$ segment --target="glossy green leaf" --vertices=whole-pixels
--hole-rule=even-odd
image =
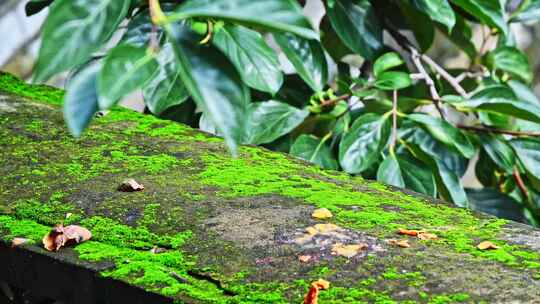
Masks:
[[[310,39],[318,39],[319,35],[315,32],[296,1],[288,0],[259,0],[255,1],[251,0],[188,0],[177,8],[174,13],[169,16],[170,20],[175,20],[184,19],[192,17],[205,17],[222,19],[237,22],[264,27],[273,30],[291,32],[303,37]]]
[[[300,77],[316,92],[323,90],[328,81],[328,67],[324,51],[319,41],[306,39],[290,33],[284,33],[282,34],[274,34],[275,41],[277,42],[281,49],[295,68]]]
[[[380,164],[377,174],[377,180],[398,187],[410,189],[433,197],[436,196],[436,186],[434,177],[431,171],[427,169],[425,165],[420,161],[405,155],[400,155],[396,156],[391,154]]]
[[[524,222],[525,220],[523,213],[523,207],[510,197],[492,188],[486,188],[482,189],[466,189],[470,204],[470,207],[474,210],[491,214],[498,217],[516,221]]]
[[[360,173],[366,170],[377,161],[381,152],[385,147],[389,139],[390,127],[390,122],[387,116],[381,116],[373,113],[369,113],[358,118],[353,124],[348,132],[344,134],[339,146],[339,162],[344,170],[352,174]]]
[[[433,25],[433,22],[428,15],[412,7],[408,1],[399,1],[398,3],[400,10],[408,29],[413,33],[421,52],[425,52],[428,51],[434,42],[435,37],[435,33],[436,27],[430,25]]]
[[[496,136],[488,135],[481,135],[480,138],[484,150],[494,163],[508,174],[511,174],[513,170],[516,163],[516,159],[515,154],[511,147],[504,141],[504,139]]]
[[[292,155],[310,162],[316,164],[325,169],[338,170],[338,164],[333,155],[330,149],[327,144],[320,139],[314,136],[305,134],[298,137],[295,141],[292,147],[290,152]]]
[[[182,103],[188,99],[189,95],[185,87],[180,79],[180,72],[173,48],[172,43],[166,43],[161,49],[156,58],[159,66],[157,71],[150,80],[143,88],[143,92],[144,100],[146,105],[152,113],[159,115],[169,108]]]
[[[64,117],[70,133],[77,137],[81,135],[83,131],[88,125],[98,110],[97,79],[97,75],[101,67],[101,65],[97,63],[87,65],[83,70],[77,72],[73,78],[69,81],[64,99],[63,109]]]
[[[150,45],[151,36],[153,35],[152,31],[152,22],[150,16],[149,10],[145,10],[133,17],[128,24],[126,31],[123,35],[120,43],[126,44],[130,44],[137,47],[144,47]],[[160,41],[163,33],[160,28],[156,28],[156,40]]]
[[[462,50],[463,50],[471,60],[474,60],[477,54],[476,48],[472,40],[472,29],[462,16],[456,14],[456,23],[451,33],[447,33],[444,31],[442,31],[449,39],[451,41]]]
[[[375,77],[377,77],[383,73],[384,72],[391,69],[402,65],[405,63],[399,54],[398,54],[394,52],[389,52],[379,57],[375,62],[373,68],[373,72]]]
[[[458,175],[452,170],[436,155],[431,154],[418,145],[413,143],[407,143],[407,147],[415,157],[419,159],[430,167],[435,177],[437,185],[437,189],[441,196],[446,199],[461,207],[468,207],[468,199],[463,186]]]
[[[425,114],[415,113],[407,116],[407,118],[417,123],[428,131],[432,136],[452,149],[458,152],[466,158],[472,158],[475,153],[475,149],[470,141],[461,131],[442,119]]]
[[[383,46],[382,31],[372,6],[368,0],[335,0],[333,5],[328,5],[328,9],[327,14],[331,24],[337,34],[348,48],[360,55],[368,59],[373,59],[381,50]]]
[[[104,61],[103,67],[98,76],[99,105],[101,109],[107,109],[111,107],[123,97],[137,89],[145,86],[151,79],[154,74],[158,69],[158,65],[154,54],[149,53],[145,48],[140,48],[129,45],[119,45],[109,52]]]
[[[398,71],[388,71],[379,75],[376,80],[374,86],[381,90],[398,90],[406,88],[412,85],[412,80],[409,74],[404,72]]]
[[[241,26],[229,24],[217,29],[212,40],[213,44],[223,52],[235,66],[245,83],[249,86],[258,90],[274,94],[279,90],[283,82],[283,74],[280,69],[280,64],[276,54],[266,43],[261,35],[257,32]]]
[[[412,5],[419,10],[423,12],[433,20],[442,24],[446,27],[448,32],[451,32],[456,22],[456,18],[453,10],[447,0],[412,0]]]
[[[244,143],[253,144],[260,144],[269,143],[284,135],[289,133],[304,121],[309,114],[307,108],[303,109],[299,109],[282,102],[271,100],[271,101],[251,103],[248,110],[248,119],[246,129],[246,135],[244,139]]]
[[[250,96],[248,88],[244,85],[234,66],[229,62],[223,59],[222,53],[212,47],[204,46],[199,44],[200,37],[181,24],[168,25],[167,32],[172,42],[177,59],[179,63],[180,77],[182,82],[186,87],[191,96],[224,137],[232,153],[236,155],[236,147],[242,141],[245,130],[245,119]]]
[[[130,4],[130,0],[57,0],[50,6],[50,10],[43,29],[42,42],[34,73],[34,81],[44,81],[56,74],[67,70],[83,63],[89,59],[93,52],[97,51],[111,36],[125,16]]]
[[[492,69],[500,70],[509,74],[528,83],[532,82],[533,74],[528,59],[524,53],[515,47],[505,46],[501,46],[488,54],[486,58],[486,65]]]
[[[495,0],[451,0],[451,2],[460,7],[470,14],[475,17],[479,20],[493,27],[498,29],[504,36],[507,36],[509,31],[508,26],[505,20],[504,11],[502,7],[500,2]]]
[[[540,123],[540,105],[528,102],[517,98],[511,89],[505,86],[499,85],[495,85],[486,88],[476,93],[467,101],[453,103],[453,105],[462,110],[472,110],[489,112],[508,115],[535,122]]]
[[[525,169],[528,175],[538,181],[540,181],[540,140],[531,138],[518,138],[510,141],[510,145],[512,146],[515,151],[518,158]]]

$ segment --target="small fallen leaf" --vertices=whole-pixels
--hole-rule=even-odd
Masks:
[[[434,240],[438,239],[438,236],[434,234],[425,232],[422,232],[418,234],[418,238],[422,240]]]
[[[320,219],[325,219],[330,218],[333,216],[331,212],[326,208],[321,208],[313,211],[312,216],[313,218]]]
[[[167,251],[166,249],[154,246],[150,251],[152,254],[159,254]]]
[[[119,191],[126,192],[130,192],[141,191],[144,189],[144,185],[143,185],[139,183],[133,179],[127,179],[122,182],[122,184],[116,189]]]
[[[329,224],[317,224],[313,226],[318,232],[323,234],[338,230],[340,227],[334,224],[327,223]]]
[[[58,251],[61,247],[77,243],[81,243],[88,240],[92,237],[91,232],[87,229],[83,227],[75,225],[70,225],[65,227],[61,224],[54,227],[48,234],[44,236],[42,241],[45,248],[50,251]]]
[[[400,228],[399,227],[398,234],[405,235],[414,236],[418,236],[419,233],[423,233],[423,231],[415,230],[411,230]]]
[[[309,262],[312,258],[312,256],[308,255],[300,255],[298,258],[300,262],[305,263]]]
[[[399,240],[391,239],[387,241],[387,242],[392,245],[397,246],[404,248],[410,248],[411,246],[408,242],[408,240]]]
[[[304,304],[317,304],[318,302],[318,298],[319,290],[324,290],[329,288],[331,284],[327,281],[322,279],[319,279],[311,284],[311,286],[307,294],[304,299]]]
[[[351,245],[345,245],[341,243],[337,243],[333,245],[332,250],[332,255],[338,255],[343,256],[349,258],[351,258],[355,256],[361,251],[368,248],[368,245],[363,243]]]
[[[306,233],[310,235],[316,235],[318,232],[316,228],[312,227],[307,227],[306,229]]]
[[[482,250],[495,249],[499,249],[500,247],[489,241],[484,241],[480,243],[477,246],[478,249]]]
[[[12,247],[17,247],[24,244],[28,242],[29,240],[25,238],[14,238],[12,241]]]

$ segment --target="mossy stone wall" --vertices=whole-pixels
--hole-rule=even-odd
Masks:
[[[93,240],[54,254],[55,259],[94,271],[98,276],[124,282],[181,303],[300,303],[311,282],[320,278],[331,281],[331,289],[321,292],[319,303],[425,303],[540,302],[540,231],[523,225],[456,208],[445,203],[338,172],[324,171],[283,154],[248,146],[240,148],[239,158],[231,158],[222,140],[178,124],[118,108],[94,121],[87,132],[79,139],[71,138],[64,125],[61,112],[62,91],[42,86],[30,86],[7,74],[0,74],[0,238],[4,244],[1,250],[11,250],[9,244],[14,237],[29,238],[31,243],[16,249],[51,255],[39,247],[41,239],[51,226],[60,222],[85,226],[93,232]],[[439,240],[408,238],[412,248],[393,247],[387,240],[405,238],[396,234],[397,228],[420,229],[436,234]],[[349,244],[366,243],[368,248],[352,258],[332,255],[332,246],[339,242]],[[121,193],[115,189],[125,178],[133,178],[146,186],[143,192]],[[306,234],[306,228],[328,222],[339,227],[327,233]],[[327,208],[334,214],[330,220],[314,220],[310,213],[317,208]],[[501,249],[486,251],[477,250],[476,245],[485,240],[495,242]],[[298,261],[301,255],[312,256],[309,262]]]

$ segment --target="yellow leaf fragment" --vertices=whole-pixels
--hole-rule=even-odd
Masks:
[[[398,234],[405,235],[414,236],[418,236],[419,233],[423,233],[423,231],[415,230],[411,230],[400,228],[399,227]]]
[[[12,247],[17,247],[24,244],[28,242],[29,240],[25,238],[14,238],[12,241]]]
[[[315,286],[319,289],[322,290],[324,290],[329,289],[330,285],[330,282],[323,279],[318,279],[318,280],[314,282],[310,285]]]
[[[434,234],[425,232],[423,232],[418,234],[418,238],[422,240],[434,240],[438,239],[438,236]]]
[[[355,256],[360,252],[363,250],[368,248],[368,245],[363,243],[351,245],[345,245],[341,243],[337,243],[333,245],[332,250],[332,254],[334,255],[338,255],[343,256],[349,258],[351,258]]]
[[[333,216],[331,212],[326,208],[321,208],[313,211],[312,216],[313,218],[320,219],[325,219],[330,218]]]
[[[300,255],[298,258],[300,262],[305,263],[309,262],[312,258],[312,256],[308,255]]]
[[[500,247],[489,241],[484,241],[480,243],[477,246],[478,249],[483,250],[495,249],[499,249]]]
[[[310,235],[315,235],[319,232],[318,231],[316,228],[309,226],[311,227],[307,227],[306,229],[306,233]]]
[[[410,248],[411,246],[408,241],[409,240],[399,240],[391,239],[387,241],[387,242],[392,245],[404,248]]]
[[[337,230],[341,228],[340,227],[334,224],[330,224],[330,223],[328,224],[317,224],[313,226],[317,231],[318,233],[322,233],[323,234],[332,232]]]

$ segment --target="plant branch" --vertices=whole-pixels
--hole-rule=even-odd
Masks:
[[[517,185],[527,201],[529,198],[529,194],[527,189],[525,185],[518,169],[516,168],[518,167],[514,167],[513,174],[515,180]]]
[[[466,92],[460,84],[460,81],[459,81],[451,75],[443,68],[439,65],[432,59],[423,53],[420,57],[423,61],[429,65],[442,77],[450,84],[459,95],[466,99],[469,99],[470,97],[469,93]]]
[[[392,132],[390,144],[389,148],[390,152],[390,153],[394,153],[394,151],[397,139],[397,122],[398,102],[398,94],[397,90],[393,90],[393,97],[392,118]]]
[[[455,126],[461,129],[472,131],[486,133],[505,134],[515,136],[523,136],[536,137],[540,137],[540,132],[534,132],[516,131],[497,129],[484,127],[474,126],[470,126],[459,124]]]

